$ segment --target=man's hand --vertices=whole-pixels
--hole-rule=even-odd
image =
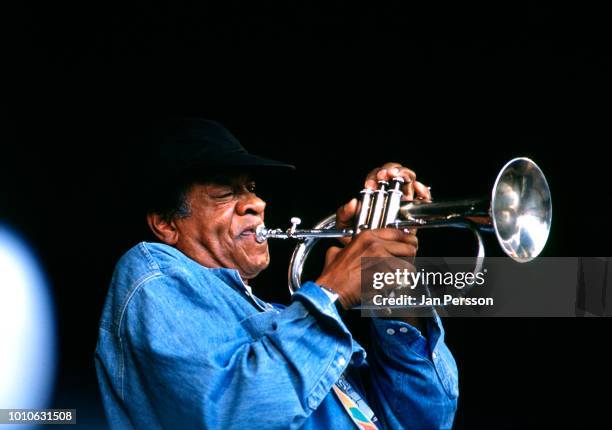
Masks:
[[[364,183],[364,187],[372,190],[376,190],[378,181],[382,180],[389,181],[395,177],[402,177],[405,181],[402,187],[403,195],[402,201],[410,201],[416,198],[431,201],[431,195],[429,187],[416,180],[416,173],[412,170],[394,162],[389,162],[380,167],[373,169],[367,176]],[[336,213],[336,228],[341,229],[354,227],[354,220],[358,207],[358,203],[357,199],[353,199],[338,209]],[[340,241],[345,245],[349,243],[352,238],[341,238]]]
[[[344,248],[332,247],[327,251],[325,266],[321,275],[316,281],[317,285],[322,285],[332,289],[339,295],[340,302],[345,309],[349,309],[360,303],[361,283],[360,277],[361,273],[361,257],[415,257],[418,247],[418,240],[413,232],[406,232],[398,229],[384,228],[385,229],[367,230],[362,232]]]
[[[347,309],[359,304],[361,288],[360,281],[361,267],[361,257],[415,257],[418,247],[418,241],[416,237],[416,229],[406,232],[395,229],[385,229],[365,230],[354,238],[344,238],[340,239],[346,248],[331,247],[327,252],[324,270],[316,282],[334,290],[339,294],[339,299],[343,307]],[[432,199],[429,188],[416,180],[416,173],[398,163],[390,162],[372,170],[367,176],[364,182],[364,187],[373,190],[377,189],[377,181],[382,180],[388,181],[398,176],[403,178],[405,182],[402,187],[404,202],[416,198],[428,201]],[[336,229],[354,228],[354,220],[358,207],[358,200],[354,199],[339,208],[336,214]]]

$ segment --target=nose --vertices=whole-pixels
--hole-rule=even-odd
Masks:
[[[244,193],[238,201],[236,207],[236,212],[240,215],[248,215],[246,214],[254,215],[263,216],[264,211],[266,206],[266,202],[259,197],[255,193],[247,192],[249,193]]]

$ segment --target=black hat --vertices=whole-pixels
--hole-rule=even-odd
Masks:
[[[189,170],[204,168],[208,168],[216,170],[227,168],[245,168],[261,170],[294,171],[295,167],[288,164],[248,153],[235,136],[230,133],[227,129],[217,122],[198,118],[180,118],[168,121],[165,125],[164,135],[159,154],[161,161],[171,175],[179,175]]]

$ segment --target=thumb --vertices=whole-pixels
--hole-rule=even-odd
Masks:
[[[336,214],[336,228],[340,229],[350,227],[353,219],[356,213],[358,200],[354,198],[347,203],[339,208]]]
[[[325,260],[325,266],[328,266],[335,259],[338,254],[342,249],[342,248],[334,246],[332,246],[327,250]]]

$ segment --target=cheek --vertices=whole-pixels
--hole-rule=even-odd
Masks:
[[[225,247],[232,245],[236,239],[233,233],[231,211],[216,211],[208,214],[203,218],[205,232]]]
[[[235,238],[232,237],[229,226],[218,218],[214,218],[215,214],[211,214],[206,217],[202,217],[199,223],[196,234],[199,238],[199,242],[213,254],[219,256],[230,254],[236,247]]]

